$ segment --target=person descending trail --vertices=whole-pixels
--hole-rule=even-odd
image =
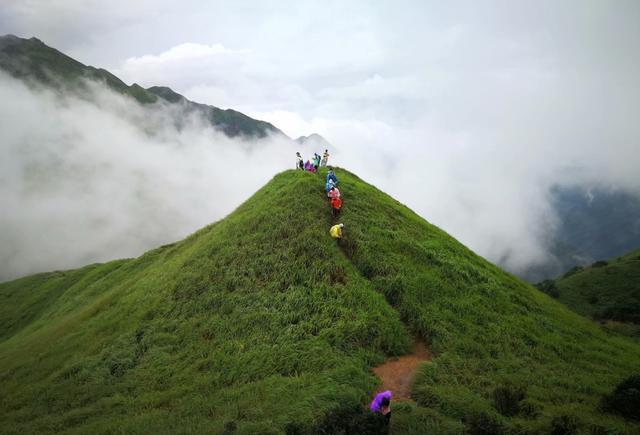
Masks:
[[[332,168],[329,168],[329,170],[326,177],[326,182],[333,181],[333,182],[336,187],[339,183],[338,179],[335,174]]]
[[[392,391],[388,390],[377,394],[374,398],[370,405],[370,409],[374,412],[377,412],[387,416],[391,411],[390,406],[390,402],[393,396]]]
[[[297,153],[296,151],[296,169],[303,170],[304,170],[304,166],[303,159],[298,151]]]
[[[341,197],[340,192],[337,187],[333,186],[334,187],[331,187],[327,194],[327,195],[331,201],[334,198],[339,198]]]
[[[340,212],[342,205],[342,201],[340,197],[336,197],[331,199],[331,203],[333,215],[334,218],[338,216]]]
[[[340,223],[331,227],[329,232],[330,232],[331,237],[332,237],[336,239],[341,239],[342,237],[342,229],[344,228],[344,224]]]
[[[377,394],[371,403],[370,408],[372,412],[379,415],[384,416],[384,420],[386,428],[388,428],[389,423],[391,416],[391,411],[390,402],[393,396],[392,391],[388,390]]]
[[[330,180],[326,182],[325,187],[325,192],[328,193],[331,189],[331,188],[335,187],[333,180]]]
[[[329,155],[328,151],[326,148],[325,151],[324,151],[321,163],[322,168],[323,167],[327,166]]]
[[[326,179],[325,190],[331,206],[333,217],[336,218],[339,216],[343,202],[339,191],[336,186],[337,182],[337,178],[332,169],[330,169]],[[332,238],[339,240],[341,239],[344,226],[342,222],[331,227],[329,232]]]

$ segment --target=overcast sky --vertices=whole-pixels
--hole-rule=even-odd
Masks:
[[[336,163],[356,171],[487,257],[517,270],[545,257],[547,239],[554,226],[554,216],[548,201],[549,187],[555,184],[602,184],[640,193],[640,3],[636,1],[360,1],[268,1],[61,0],[1,0],[0,32],[35,37],[83,62],[109,69],[127,82],[145,85],[166,85],[196,101],[234,109],[273,123],[291,136],[320,132],[340,150]]]

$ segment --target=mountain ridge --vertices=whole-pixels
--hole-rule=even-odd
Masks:
[[[326,202],[322,176],[292,169],[279,174],[231,214],[181,241],[155,249],[139,257],[70,271],[36,275],[0,285],[0,368],[0,388],[8,393],[0,400],[0,411],[8,433],[113,431],[142,432],[332,433],[367,418],[362,409],[379,383],[370,370],[389,356],[406,354],[414,335],[426,340],[435,357],[419,367],[412,389],[413,403],[395,404],[392,420],[393,433],[514,432],[549,432],[565,422],[580,431],[594,429],[633,433],[638,424],[601,411],[598,402],[623,379],[640,370],[640,346],[629,339],[608,335],[593,324],[517,278],[492,265],[394,199],[345,170],[336,167],[344,202],[340,221],[345,223],[345,236],[338,244],[327,235],[335,221]]]
[[[313,151],[320,152],[327,149],[334,151],[333,145],[322,136],[317,133],[313,133],[307,136],[301,136],[295,139],[295,142],[303,146],[316,148]]]
[[[0,68],[12,76],[31,84],[36,83],[65,92],[72,91],[86,92],[84,80],[91,80],[103,83],[110,89],[118,93],[132,98],[142,105],[149,105],[163,101],[172,104],[182,104],[188,113],[199,113],[213,126],[221,130],[230,137],[264,138],[270,135],[287,137],[283,132],[268,122],[254,119],[240,112],[230,109],[221,109],[217,107],[193,102],[167,87],[161,86],[153,86],[146,89],[135,83],[129,86],[113,74],[104,69],[85,65],[34,37],[26,39],[13,35],[0,36]]]

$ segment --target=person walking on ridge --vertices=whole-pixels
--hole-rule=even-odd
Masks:
[[[321,163],[322,168],[323,167],[327,166],[329,155],[328,151],[326,148],[325,151],[324,151]]]
[[[314,173],[316,172],[316,170],[313,164],[308,160],[307,161],[304,166],[304,169],[307,171]]]
[[[303,170],[304,170],[304,165],[303,160],[299,152],[296,152],[296,169]]]
[[[340,197],[336,197],[331,199],[331,203],[333,215],[334,218],[338,216],[340,212],[342,204],[342,201]]]
[[[336,187],[339,183],[339,182],[333,170],[334,169],[330,167],[326,177],[327,184],[331,179]]]
[[[325,192],[327,193],[332,189],[330,188],[335,187],[333,180],[329,180],[325,185]]]
[[[315,153],[314,152],[313,165],[316,171],[318,170],[320,163],[321,158],[319,154]]]
[[[330,228],[330,236],[336,239],[341,239],[342,237],[342,229],[344,228],[344,224],[340,223],[335,225]]]
[[[380,418],[380,422],[379,433],[389,433],[389,425],[391,418],[391,398],[393,397],[393,393],[389,390],[377,394],[369,406],[374,415]]]
[[[332,186],[327,194],[328,198],[331,200],[334,198],[340,198],[340,192],[334,185],[333,188]]]
[[[374,398],[370,405],[370,409],[374,412],[380,413],[384,415],[388,415],[391,411],[390,406],[390,402],[393,396],[392,391],[388,390],[377,394]]]

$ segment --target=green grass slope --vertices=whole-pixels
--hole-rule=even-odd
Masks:
[[[434,409],[449,417],[464,420],[472,430],[492,432],[506,431],[547,432],[565,427],[581,432],[607,430],[636,433],[640,427],[603,414],[598,410],[600,398],[625,377],[640,370],[640,347],[623,338],[610,337],[591,322],[571,312],[551,298],[479,257],[439,229],[429,224],[401,204],[350,174],[342,172],[345,207],[341,220],[346,224],[347,236],[342,245],[343,251],[358,269],[398,311],[411,330],[427,338],[436,356],[433,363],[424,365],[414,385],[414,396],[419,406]],[[422,411],[418,407],[414,417],[418,418]]]
[[[2,312],[0,352],[0,416],[4,433],[59,432],[79,433],[120,431],[128,433],[222,432],[225,427],[236,427],[239,433],[281,433],[285,427],[308,428],[321,424],[323,416],[336,407],[363,403],[376,384],[368,369],[387,355],[406,352],[410,340],[397,314],[346,259],[327,236],[322,186],[317,176],[300,173],[287,173],[280,175],[227,218],[200,231],[184,241],[149,252],[138,259],[119,261],[70,271],[36,275],[0,285]]]
[[[547,280],[537,286],[556,297],[559,301],[578,313],[606,323],[615,329],[634,333],[640,337],[640,250],[636,250],[625,255],[609,261],[599,261],[586,268],[575,268],[556,280]]]
[[[630,434],[640,429],[637,424],[598,411],[599,400],[621,380],[640,370],[640,346],[629,340],[611,336],[532,287],[488,263],[390,197],[347,172],[338,170],[344,199],[345,238],[338,244],[327,235],[333,219],[324,196],[322,177],[292,170],[278,175],[228,217],[181,241],[149,252],[139,258],[89,266],[77,270],[36,275],[0,285],[0,418],[5,433],[333,433],[336,422],[354,420],[379,383],[369,370],[388,356],[408,351],[412,333],[426,337],[436,355],[433,362],[422,365],[414,384],[415,403],[395,405],[392,422],[393,433],[529,432],[542,433],[560,429]]]

